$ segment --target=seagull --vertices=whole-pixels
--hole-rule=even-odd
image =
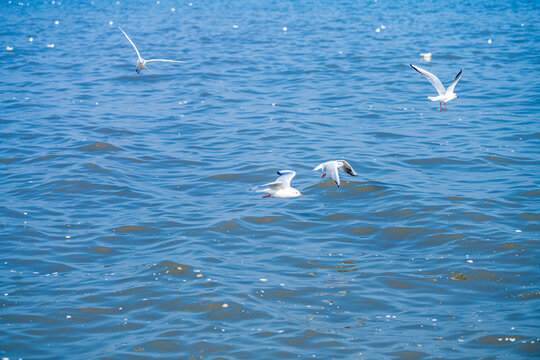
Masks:
[[[418,55],[422,56],[423,60],[427,62],[430,62],[432,57],[432,53],[430,52],[428,53],[421,53]]]
[[[297,189],[291,187],[290,183],[296,174],[296,171],[286,170],[282,170],[277,172],[278,175],[280,175],[274,182],[263,185],[266,188],[262,189],[256,191],[259,192],[265,192],[269,194],[264,196],[262,198],[267,198],[273,195],[276,197],[304,197]]]
[[[444,87],[438,77],[431,73],[417,66],[410,64],[411,67],[428,79],[428,80],[436,89],[439,95],[440,96],[434,97],[427,97],[432,101],[440,101],[440,111],[442,111],[442,102],[445,102],[445,113],[446,111],[446,103],[454,99],[458,97],[454,92],[454,88],[460,79],[462,75],[462,68],[457,75],[454,80],[450,85],[446,91]]]
[[[119,27],[119,28],[132,45],[136,52],[138,57],[137,64],[136,72],[139,73],[144,69],[148,69],[149,70],[146,65],[147,63],[152,62],[168,62],[185,63],[184,61],[180,61],[163,59],[154,59],[146,60],[141,57],[139,52],[137,48],[130,38],[129,37],[124,31],[124,30]]]
[[[347,161],[343,160],[335,160],[331,161],[327,161],[319,165],[313,169],[314,171],[321,170],[323,171],[322,179],[329,173],[333,180],[334,180],[338,187],[340,186],[340,180],[339,176],[338,169],[341,169],[352,176],[357,176],[357,174],[352,167]]]

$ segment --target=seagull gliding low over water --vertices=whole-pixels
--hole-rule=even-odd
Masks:
[[[274,182],[263,185],[266,188],[262,189],[256,191],[259,192],[265,192],[269,194],[264,196],[262,198],[267,198],[273,195],[276,197],[304,197],[297,189],[291,187],[290,184],[291,181],[296,174],[296,172],[289,170],[282,170],[277,172],[278,175],[280,175]]]
[[[152,62],[170,62],[181,63],[185,63],[184,61],[180,61],[163,59],[154,59],[146,60],[141,57],[139,52],[136,46],[135,45],[126,33],[119,26],[119,28],[132,45],[136,52],[138,57],[137,64],[136,72],[139,73],[145,68],[149,70],[146,65],[147,63]]]
[[[411,67],[428,79],[428,80],[436,89],[439,95],[440,96],[434,97],[427,97],[432,101],[440,101],[440,111],[442,111],[442,102],[445,102],[445,113],[446,111],[446,103],[454,99],[459,96],[454,93],[454,89],[457,83],[460,79],[462,75],[462,68],[446,91],[439,78],[433,74],[417,66],[410,64]]]

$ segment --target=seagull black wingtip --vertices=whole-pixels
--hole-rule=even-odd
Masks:
[[[417,68],[417,67],[412,64],[409,65],[415,70],[421,74],[422,74]]]

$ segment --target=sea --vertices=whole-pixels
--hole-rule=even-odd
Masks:
[[[122,0],[118,1],[4,0],[0,1],[0,357],[6,359],[540,359],[540,3],[536,1],[352,1]],[[441,106],[427,98],[438,93],[410,64],[435,73],[447,87],[462,68],[462,77],[454,90],[459,97]],[[260,186],[275,180],[280,169],[297,172],[291,184],[305,196],[293,198],[262,197]],[[358,172],[357,178],[340,171],[341,187],[314,169],[321,162],[344,159]],[[127,33],[144,59],[170,59],[184,62],[152,62],[137,74],[137,54],[119,27]]]

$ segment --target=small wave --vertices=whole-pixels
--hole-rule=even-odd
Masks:
[[[115,252],[112,248],[107,247],[103,246],[99,246],[95,247],[88,249],[92,252],[100,254],[111,254]]]
[[[114,134],[135,134],[137,133],[128,130],[116,129],[104,128],[100,128],[95,131],[99,133]]]
[[[493,344],[499,344],[525,340],[531,340],[529,339],[531,338],[518,335],[514,334],[506,335],[488,335],[480,337],[474,340],[474,342],[478,343]]]
[[[153,272],[159,270],[161,274],[176,275],[183,275],[186,271],[190,271],[192,268],[191,266],[177,263],[169,260],[165,260],[160,262],[160,263],[149,268],[149,270]],[[196,278],[196,275],[192,276]]]
[[[533,139],[531,140],[536,140],[540,138],[540,133],[533,133],[529,134],[518,134],[502,138],[505,140],[514,141],[519,141],[528,140]]]
[[[471,161],[459,160],[444,158],[420,158],[422,159],[417,159],[405,160],[405,163],[406,162],[413,165],[426,165],[430,166],[435,165],[464,165],[473,164],[473,162]]]
[[[540,196],[540,190],[531,190],[533,191],[528,191],[521,194],[522,196],[531,197],[535,197]]]
[[[379,138],[402,138],[411,137],[407,135],[393,133],[387,132],[371,132],[366,134],[371,135],[372,135]]]
[[[524,158],[516,158],[504,157],[493,155],[488,155],[490,156],[485,156],[483,157],[484,159],[494,163],[505,164],[510,164],[531,165],[536,165],[540,164],[540,161],[528,160]]]
[[[535,292],[523,294],[519,295],[520,298],[525,299],[530,299],[538,297],[540,297],[540,291],[533,291]]]
[[[158,232],[158,230],[150,227],[134,225],[128,225],[126,226],[121,226],[113,229],[113,231],[118,232],[134,233],[143,232]]]
[[[223,174],[219,175],[215,175],[207,178],[204,180],[225,180],[229,181],[236,180],[242,178],[242,176],[237,174]]]
[[[118,159],[122,159],[134,162],[140,163],[144,163],[145,161],[138,159],[134,158],[122,157]]]
[[[103,142],[96,142],[91,144],[75,148],[75,149],[79,150],[90,151],[114,151],[123,150],[122,148]]]
[[[354,227],[356,228],[351,228],[350,231],[355,234],[369,234],[373,233],[377,231],[377,229],[372,227]]]
[[[239,224],[235,221],[225,221],[209,229],[212,231],[223,233],[232,234],[243,234],[248,233],[248,229]]]
[[[2,163],[6,163],[5,164],[7,163],[16,162],[24,159],[20,158],[3,158],[5,159],[0,159],[1,164]]]
[[[83,309],[78,309],[79,312],[93,314],[115,314],[120,312],[120,311],[116,309],[96,308],[81,308]]]
[[[390,237],[395,239],[402,240],[410,238],[416,238],[424,236],[433,231],[424,228],[404,227],[392,227],[384,229],[384,233]]]
[[[46,155],[44,156],[40,156],[36,158],[33,159],[29,159],[28,162],[37,162],[47,160],[53,159],[59,157],[56,155]]]
[[[262,217],[257,217],[259,218],[252,217],[244,218],[246,221],[254,223],[271,223],[276,222],[280,220],[280,218],[273,216],[266,216]]]
[[[349,219],[353,218],[351,214],[348,214],[343,213],[339,214],[333,214],[325,217],[323,220],[332,221],[336,221]]]

